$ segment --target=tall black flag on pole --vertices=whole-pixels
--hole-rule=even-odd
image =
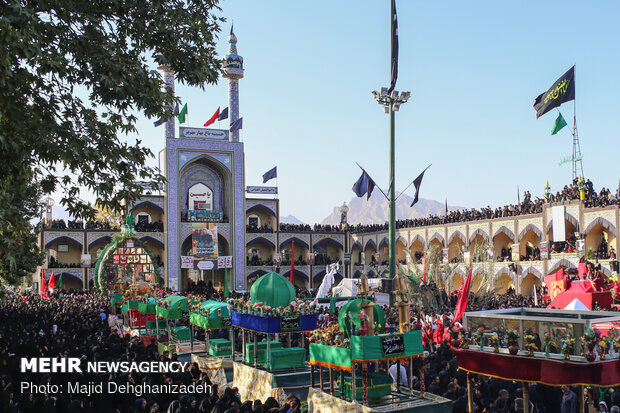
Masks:
[[[376,184],[372,178],[368,175],[366,171],[362,169],[362,174],[353,186],[352,189],[359,198],[367,194],[367,200],[369,199],[374,188]]]
[[[271,169],[264,174],[263,175],[263,183],[265,183],[270,180],[277,177],[277,166]]]
[[[574,66],[563,75],[545,92],[536,97],[533,107],[536,111],[538,118],[554,108],[558,107],[562,104],[575,99],[575,89]]]
[[[397,14],[395,0],[391,0],[391,66],[391,82],[387,93],[391,93],[395,88],[398,76],[398,60],[399,48],[398,29]]]

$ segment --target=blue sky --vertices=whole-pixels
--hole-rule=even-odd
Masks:
[[[557,114],[555,110],[537,120],[532,101],[575,63],[577,120],[586,177],[592,179],[596,189],[618,186],[620,138],[617,125],[620,90],[619,73],[620,3],[609,1],[446,2],[401,0],[397,2],[400,40],[400,62],[397,89],[412,91],[411,99],[396,115],[396,188],[401,191],[431,162],[422,184],[421,197],[469,207],[496,206],[516,202],[517,185],[540,197],[547,178],[553,190],[558,190],[572,178],[570,165],[558,166],[559,160],[572,152],[571,136],[567,127],[554,137],[549,134]],[[218,43],[219,54],[225,55],[230,22],[234,20],[239,54],[245,58],[245,78],[240,81],[240,111],[243,118],[247,185],[261,185],[263,173],[277,164],[281,215],[292,214],[308,223],[319,222],[338,205],[354,196],[351,188],[360,173],[355,161],[361,163],[382,187],[388,187],[388,117],[374,101],[370,91],[389,84],[389,1],[229,1],[221,2],[221,16],[227,18]],[[189,126],[202,126],[218,106],[227,107],[227,86],[224,78],[218,85],[199,89],[177,85],[177,94],[189,105]],[[138,126],[140,137],[156,153],[164,147],[163,128],[153,128],[151,119],[140,119]],[[559,108],[572,126],[573,103]]]

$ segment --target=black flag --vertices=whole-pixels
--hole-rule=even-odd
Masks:
[[[361,170],[364,171],[360,177],[353,186],[353,190],[358,197],[361,197],[367,194],[367,200],[369,199],[374,188],[376,184],[375,183],[365,170]]]
[[[392,0],[391,5],[392,20],[391,29],[391,82],[387,93],[391,93],[395,88],[398,76],[398,60],[399,48],[398,31],[398,27],[396,7],[395,0]]]
[[[277,167],[278,166],[274,167],[265,173],[263,175],[263,183],[265,183],[270,180],[274,178],[277,178]]]
[[[411,207],[412,207],[418,202],[419,190],[425,171],[425,169],[413,182],[414,188],[415,186],[416,191],[413,202],[412,201]]]
[[[536,98],[533,106],[536,111],[538,118],[554,108],[559,107],[561,104],[575,99],[575,91],[574,66],[563,75],[545,92],[541,94]]]

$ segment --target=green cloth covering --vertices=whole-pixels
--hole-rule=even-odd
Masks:
[[[266,306],[277,307],[281,306],[284,307],[290,306],[291,302],[295,300],[295,289],[288,279],[277,273],[271,272],[260,277],[252,286],[250,292],[251,304],[262,303]]]
[[[405,352],[389,356],[384,356],[381,343],[381,336],[354,336],[350,338],[351,359],[356,360],[384,360],[384,359],[405,357],[418,355],[423,353],[422,336],[421,331],[417,330],[403,334],[405,347]]]
[[[368,390],[368,398],[370,399],[382,397],[391,394],[391,388],[393,381],[392,377],[389,374],[380,372],[369,372],[367,376]],[[363,397],[363,379],[360,375],[356,375],[356,400],[361,401]],[[351,386],[352,380],[352,376],[344,376],[345,388],[345,398],[352,400],[352,391]],[[340,378],[336,381],[340,387]]]
[[[187,297],[177,296],[171,296],[164,298],[165,302],[169,303],[169,308],[167,309],[158,305],[156,308],[156,312],[157,316],[164,318],[168,320],[173,319],[180,319],[183,315],[183,311],[188,311],[188,304]]]
[[[310,358],[311,361],[318,361],[324,364],[336,367],[339,366],[343,368],[351,369],[351,353],[350,349],[343,347],[338,347],[315,343],[311,343],[309,348]]]
[[[156,331],[157,327],[156,322],[155,320],[151,320],[147,321],[147,329],[149,330]],[[167,321],[165,320],[159,320],[159,327],[160,331],[165,330],[167,327]]]
[[[208,316],[202,315],[200,313],[190,312],[190,323],[202,328],[209,329],[216,329],[231,328],[222,326],[222,318],[228,318],[232,316],[228,304],[212,300],[208,300],[201,303],[201,306],[208,311]]]
[[[382,337],[396,336],[401,334],[396,334],[376,336],[354,336],[350,338],[350,349],[339,347],[326,345],[315,343],[311,343],[309,349],[311,362],[315,362],[327,366],[340,367],[350,369],[352,360],[361,361],[367,361],[382,360],[414,356],[422,354],[423,350],[421,331],[417,330],[402,334],[405,347],[405,351],[401,353],[384,356],[382,346]]]
[[[110,300],[110,304],[113,305],[117,305],[122,304],[122,296],[124,296],[120,293],[115,293],[111,299]]]
[[[265,367],[269,370],[288,369],[305,367],[306,355],[305,348],[293,347],[291,348],[270,349],[270,353],[269,364]]]
[[[353,300],[346,303],[340,310],[338,320],[340,329],[348,339],[351,337],[351,332],[352,322],[354,323],[356,332],[357,333],[361,325],[361,320],[358,315],[362,310],[357,300]],[[374,317],[373,315],[374,322],[378,328],[378,333],[383,333],[383,326],[386,324],[384,311],[380,305],[374,305],[373,309]],[[346,316],[350,313],[351,318]]]
[[[178,341],[189,341],[190,339],[190,331],[188,327],[184,326],[181,326],[177,327],[172,327],[170,330],[172,336],[171,339],[174,339]]]
[[[267,342],[258,342],[257,351],[257,363],[262,364],[266,361],[265,355],[267,346]],[[246,363],[254,363],[254,343],[246,343]],[[278,349],[282,348],[282,343],[278,341],[271,341],[271,349]]]
[[[122,310],[122,314],[127,315],[128,315],[128,310],[131,309],[137,309],[139,304],[140,303],[136,300],[130,300],[125,303],[123,303],[121,308]]]
[[[156,300],[153,298],[148,298],[146,303],[139,303],[138,306],[138,311],[142,313],[148,313],[155,314],[156,310]]]
[[[219,316],[224,317],[231,317],[231,313],[229,308],[229,304],[212,300],[208,300],[201,303],[201,306],[207,310],[209,310],[209,318],[214,318]]]
[[[209,350],[209,354],[215,356],[228,356],[232,355],[232,345],[230,341],[225,339],[211,339],[209,342],[210,347]]]

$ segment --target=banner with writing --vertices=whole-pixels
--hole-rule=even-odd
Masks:
[[[185,127],[179,127],[179,135],[181,138],[200,139],[228,140],[228,130],[212,129],[203,128]]]
[[[403,335],[389,335],[381,337],[381,342],[382,352],[385,357],[392,357],[397,356],[405,352],[405,344]]]
[[[247,193],[256,194],[277,194],[278,192],[278,188],[276,187],[272,187],[252,186],[248,186],[246,187],[246,191]]]
[[[281,331],[299,331],[301,327],[301,319],[298,315],[293,317],[282,317],[280,320],[280,325]]]

